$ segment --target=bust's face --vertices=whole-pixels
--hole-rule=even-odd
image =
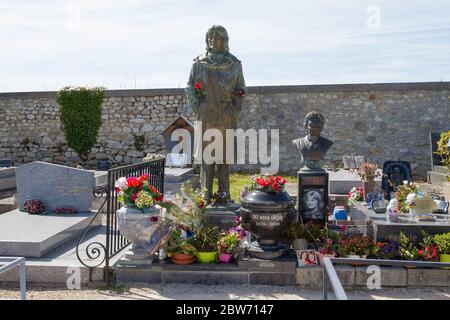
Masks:
[[[208,47],[212,49],[210,50],[214,53],[222,53],[224,50],[224,40],[221,36],[216,33],[212,33],[208,38]]]
[[[309,136],[314,137],[319,137],[323,129],[323,127],[321,123],[317,121],[316,122],[310,121],[309,120],[307,127],[307,131]]]

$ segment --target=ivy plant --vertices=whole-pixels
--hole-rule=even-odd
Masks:
[[[61,107],[61,120],[67,143],[68,146],[78,153],[81,158],[85,159],[96,142],[98,131],[101,125],[101,121],[102,105],[104,97],[104,88],[100,87],[89,88],[81,87],[65,87],[57,93],[57,101]]]
[[[446,132],[442,132],[440,135],[440,138],[437,143],[437,150],[435,153],[441,156],[442,160],[442,164],[447,168],[448,174],[447,178],[450,182],[450,150],[449,146],[450,134],[450,130]]]

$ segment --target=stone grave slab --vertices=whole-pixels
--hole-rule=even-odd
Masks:
[[[92,191],[95,185],[94,171],[91,171],[36,161],[31,163],[20,166],[16,168],[16,176],[17,190],[19,202],[19,208],[23,209],[24,202],[28,199],[37,199],[43,201],[48,210],[53,210],[59,207],[74,207],[80,212],[89,212],[91,207],[93,196]]]
[[[359,205],[351,208],[350,214],[352,219],[361,231],[369,236],[375,241],[385,242],[390,240],[399,242],[400,231],[409,236],[413,241],[417,242],[422,239],[421,229],[432,235],[442,233],[450,232],[450,216],[447,214],[439,215],[435,215],[437,221],[422,221],[418,222],[407,215],[401,215],[398,222],[390,222],[386,221],[386,213],[376,213],[363,205]]]
[[[346,195],[354,187],[362,187],[363,183],[359,176],[355,173],[345,170],[341,169],[336,171],[330,170],[326,170],[329,174],[329,194],[341,194]],[[377,177],[375,180],[375,190],[381,190],[381,178]]]
[[[47,253],[73,239],[78,238],[82,234],[95,213],[80,213],[72,215],[60,215],[56,214],[42,215],[31,215],[25,212],[22,212],[17,209],[0,215],[0,256],[9,256],[42,257]],[[92,226],[97,226],[101,224],[101,217],[99,216]]]

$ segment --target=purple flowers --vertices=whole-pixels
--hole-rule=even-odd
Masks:
[[[229,229],[229,232],[231,233],[235,233],[239,234],[243,239],[247,234],[246,231],[240,226],[235,226],[237,227],[233,227]]]

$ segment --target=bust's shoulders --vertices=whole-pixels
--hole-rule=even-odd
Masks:
[[[228,55],[227,55],[230,60],[235,63],[239,63],[240,64],[241,62],[237,57],[232,54],[228,52]]]
[[[297,146],[298,146],[302,145],[305,139],[305,137],[300,137],[300,138],[292,140],[292,143]]]
[[[334,143],[333,141],[327,138],[321,136],[320,139],[320,144],[325,145],[323,146],[329,147]]]

